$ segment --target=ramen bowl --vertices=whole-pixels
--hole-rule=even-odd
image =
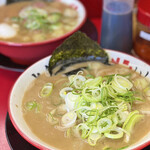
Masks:
[[[71,1],[65,0],[61,0],[58,2],[61,2],[70,6],[77,11],[78,15],[78,18],[76,26],[68,32],[56,38],[56,37],[49,40],[48,39],[40,42],[34,42],[20,43],[14,42],[0,41],[0,53],[8,57],[13,61],[16,63],[23,65],[29,65],[44,57],[45,57],[51,54],[56,47],[62,43],[65,39],[76,31],[80,29],[85,22],[86,20],[86,12],[85,8],[80,1],[72,0]]]
[[[26,70],[23,73],[17,80],[14,85],[11,91],[9,98],[9,108],[8,106],[9,114],[10,118],[14,126],[18,132],[23,138],[36,147],[40,149],[49,149],[54,150],[55,148],[49,145],[37,137],[31,130],[24,119],[22,109],[22,103],[23,97],[25,92],[33,81],[41,74],[46,71],[47,71],[47,67],[49,62],[50,56],[49,56],[45,58],[44,58],[31,66]],[[127,66],[131,69],[134,70],[149,79],[150,79],[150,73],[149,75],[150,70],[150,66],[144,62],[132,56],[128,55],[127,54],[111,50],[106,50],[109,56],[110,61],[111,61],[117,64],[121,64]],[[135,149],[139,150],[147,146],[150,142],[150,132],[148,132],[144,137],[132,145],[126,148],[127,150]]]

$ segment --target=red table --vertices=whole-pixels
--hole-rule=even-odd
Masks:
[[[7,111],[8,99],[10,91],[17,78],[18,78],[21,73],[7,70],[1,69],[0,70],[0,150],[10,150],[10,148],[8,144],[5,132],[5,122]],[[100,35],[100,19],[94,18],[96,19],[92,19],[92,21],[95,25],[99,34],[97,35]]]
[[[7,111],[7,105],[9,94],[10,91],[12,86],[17,78],[20,74],[21,73],[16,72],[8,71],[1,69],[0,70],[0,150],[6,150],[10,149],[8,144],[7,141],[5,133],[5,122]]]

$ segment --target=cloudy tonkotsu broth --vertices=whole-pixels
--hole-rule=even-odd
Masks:
[[[63,35],[69,32],[74,29],[77,25],[78,19],[78,13],[75,9],[68,5],[61,2],[56,1],[48,2],[40,0],[39,1],[35,0],[31,1],[27,1],[17,2],[7,5],[3,6],[0,7],[0,40],[2,41],[6,41],[18,43],[26,43],[37,42],[41,41],[54,39]]]
[[[110,66],[106,65],[96,62],[89,62],[83,63],[78,64],[78,68],[85,66],[88,66],[88,69],[84,70],[83,75],[80,71],[79,75],[86,76],[87,78],[103,76],[115,74],[121,75],[131,81],[132,81],[133,85],[132,90],[137,91],[135,95],[145,101],[133,101],[132,108],[128,108],[129,113],[138,109],[140,115],[142,114],[143,116],[135,125],[132,129],[129,141],[126,141],[126,136],[125,132],[121,138],[117,139],[112,139],[105,137],[105,133],[101,133],[102,137],[98,139],[95,146],[91,146],[87,140],[87,138],[83,139],[79,137],[74,133],[73,126],[69,127],[70,129],[62,127],[62,120],[61,120],[68,110],[66,110],[66,102],[59,94],[62,89],[68,85],[68,77],[62,74],[61,73],[55,76],[50,76],[46,73],[41,74],[38,78],[34,80],[34,81],[30,87],[26,92],[24,96],[22,106],[25,120],[28,125],[33,133],[42,140],[47,143],[51,146],[57,149],[66,150],[96,150],[106,148],[110,148],[113,150],[124,147],[129,146],[135,143],[145,136],[150,130],[150,99],[145,91],[149,91],[150,84],[148,80],[141,76],[137,73],[121,65],[116,65]],[[47,83],[53,83],[53,89],[51,93],[48,97],[41,97],[40,95],[42,87]],[[47,115],[51,113],[54,118],[49,120]],[[78,124],[82,122],[80,119],[77,119],[75,124]],[[117,128],[123,126],[121,125],[117,125]],[[26,106],[30,103],[30,107]],[[98,123],[98,119],[94,122]],[[31,108],[34,104],[35,107]]]

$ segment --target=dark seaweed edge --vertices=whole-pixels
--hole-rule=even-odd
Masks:
[[[49,66],[48,70],[52,76],[53,72],[52,70],[56,67],[63,64],[68,66],[72,64],[74,64],[80,62],[92,61],[96,60],[101,62],[107,65],[109,60],[108,55],[105,50],[102,49],[98,43],[89,38],[86,34],[79,31],[78,31],[68,38],[58,47],[56,49],[53,53],[51,58],[49,62]]]

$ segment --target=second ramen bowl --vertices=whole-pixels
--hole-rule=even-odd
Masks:
[[[8,57],[13,61],[16,63],[23,65],[28,65],[32,64],[40,59],[49,55],[52,54],[52,53],[56,47],[60,45],[65,39],[76,31],[80,29],[85,22],[86,20],[86,12],[85,8],[81,2],[76,0],[70,0],[72,1],[64,0],[63,0],[58,1],[68,5],[72,7],[77,10],[78,16],[78,21],[76,26],[69,32],[56,38],[49,40],[39,42],[31,43],[16,43],[0,41],[0,53]]]

